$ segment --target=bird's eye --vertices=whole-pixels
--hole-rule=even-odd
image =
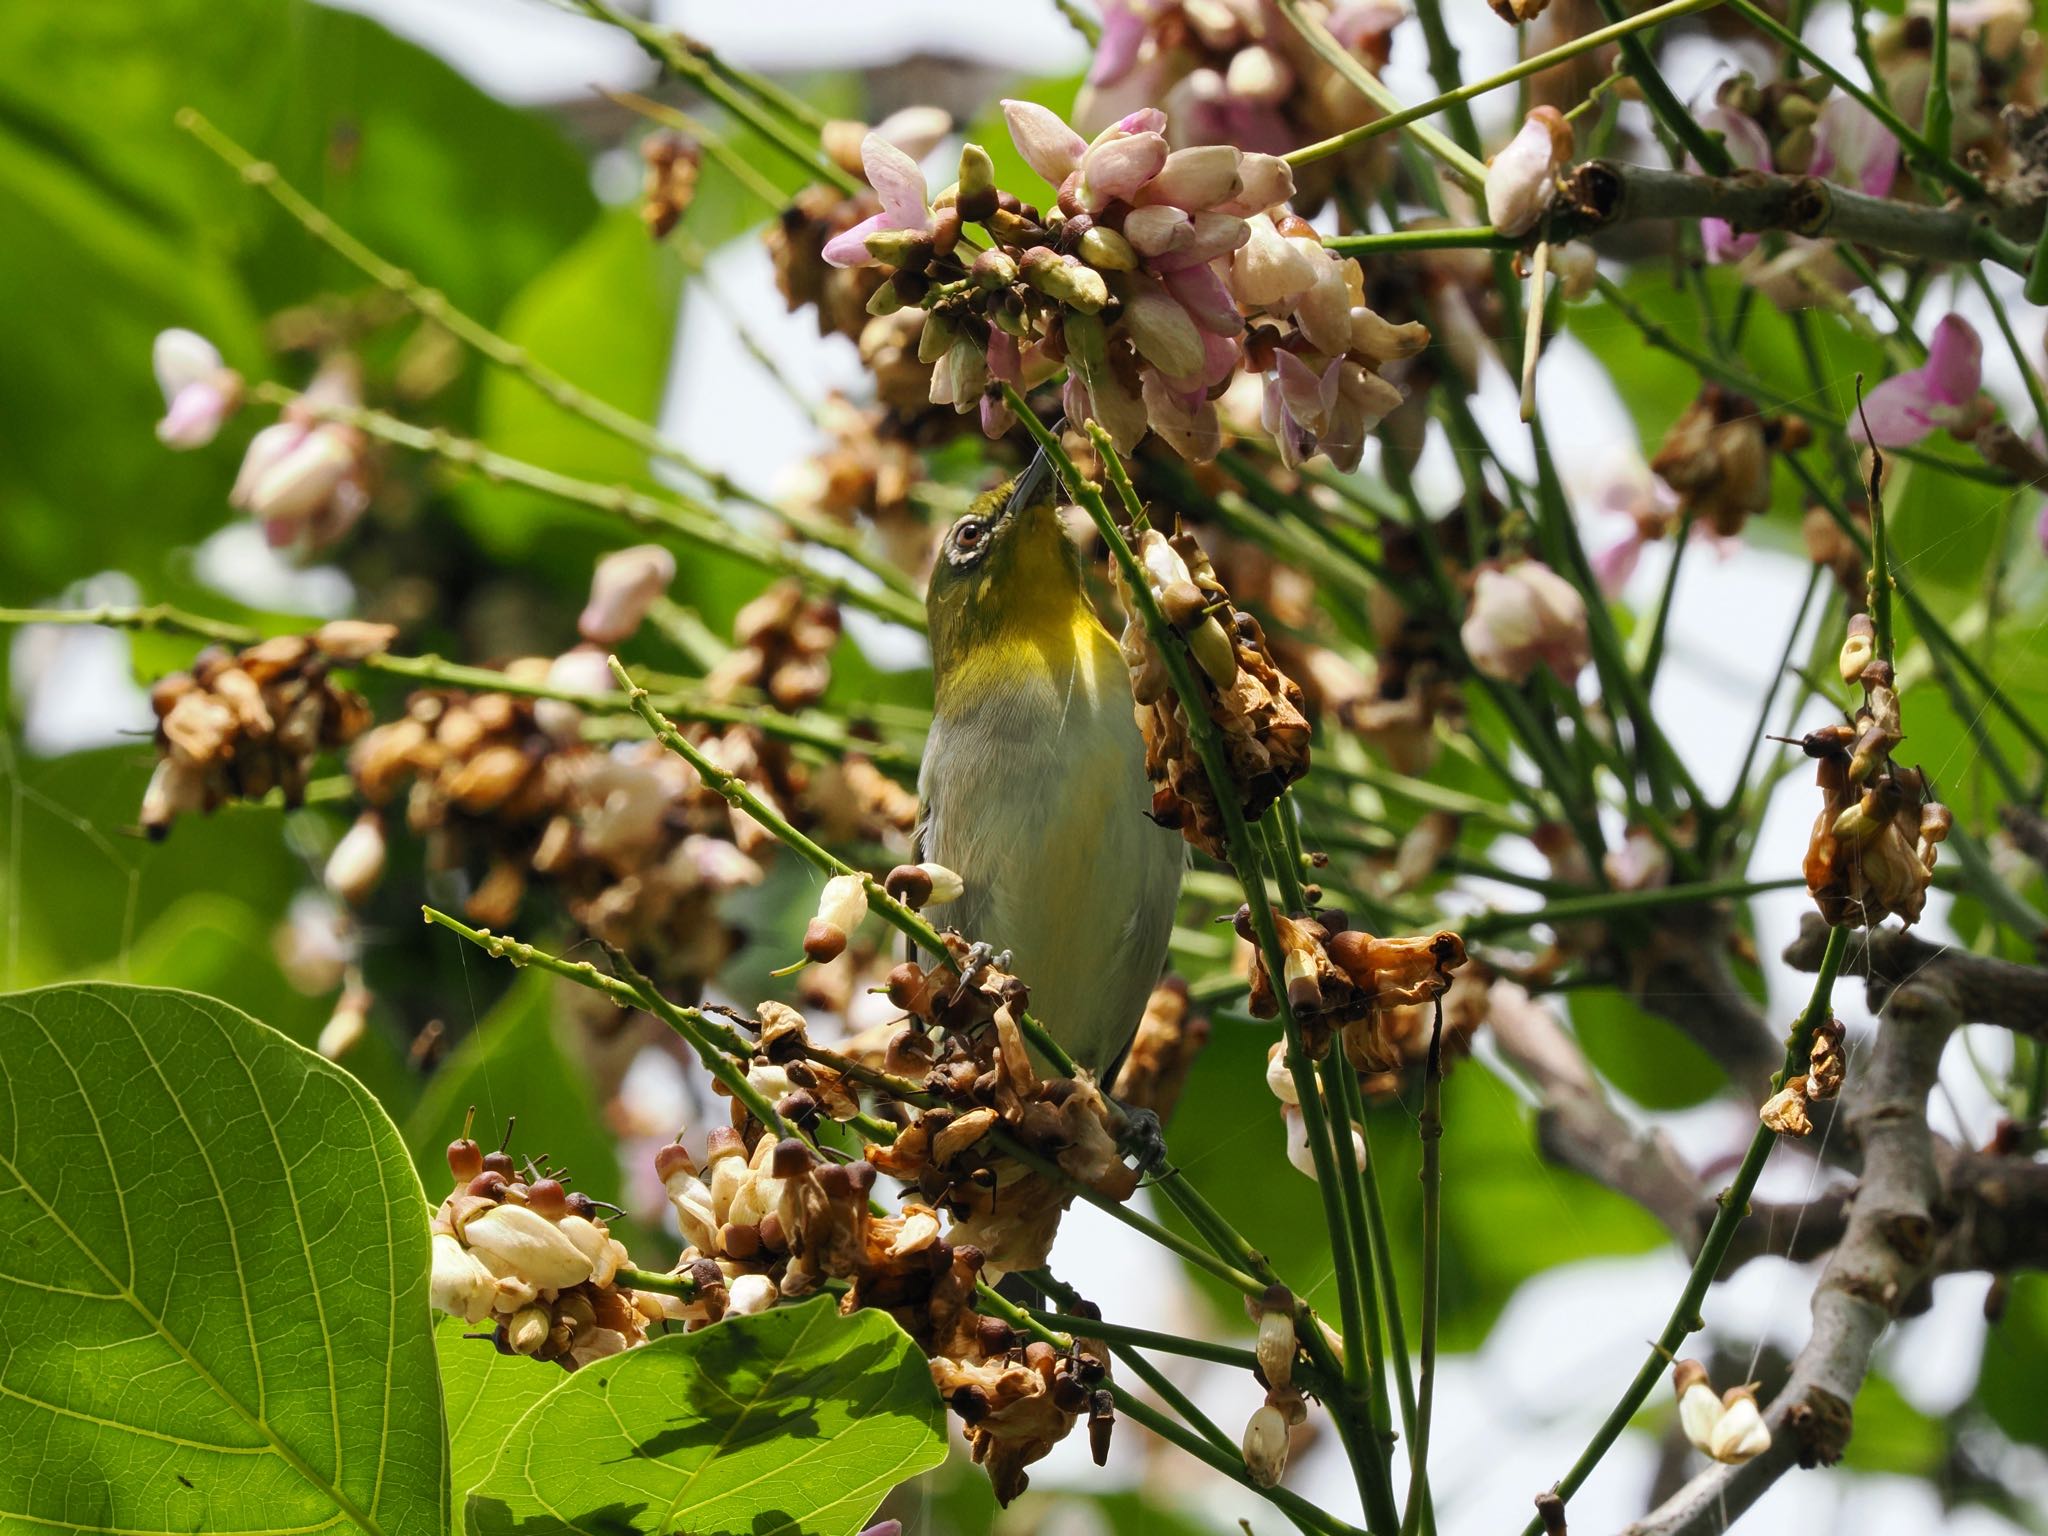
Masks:
[[[984,519],[977,517],[966,517],[956,524],[950,537],[953,551],[957,557],[970,558],[979,554],[987,543],[988,525]]]

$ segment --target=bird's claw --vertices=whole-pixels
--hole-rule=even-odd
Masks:
[[[1119,1105],[1126,1120],[1118,1139],[1120,1147],[1133,1158],[1141,1172],[1153,1176],[1165,1173],[1170,1167],[1167,1146],[1161,1122],[1157,1114],[1150,1109]]]

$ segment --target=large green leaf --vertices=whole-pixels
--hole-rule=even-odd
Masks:
[[[944,1459],[944,1414],[923,1357],[892,1319],[870,1310],[840,1317],[833,1297],[826,1297],[661,1340],[576,1372],[524,1415],[505,1440],[495,1466],[468,1502],[469,1529],[478,1536],[535,1532],[748,1533],[752,1536],[833,1536],[858,1530],[892,1487]]]
[[[0,1381],[10,1452],[0,1459],[0,1522],[75,1530],[248,1532],[340,1528],[437,1536],[447,1528],[447,1453],[427,1303],[428,1240],[422,1196],[396,1132],[364,1089],[330,1064],[227,1005],[191,993],[93,983],[12,994],[0,1000],[0,1328]]]
[[[562,1380],[560,1368],[527,1357],[503,1354],[487,1339],[471,1336],[478,1331],[457,1318],[441,1318],[434,1335],[439,1359],[449,1441],[454,1508],[459,1528],[466,1495],[488,1475],[502,1442],[520,1418]]]

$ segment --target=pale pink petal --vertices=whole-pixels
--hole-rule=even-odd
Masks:
[[[1168,289],[1200,327],[1217,335],[1235,337],[1243,331],[1244,321],[1223,281],[1211,265],[1202,264],[1170,270],[1162,275]]]
[[[1242,188],[1235,198],[1222,206],[1222,211],[1246,215],[1262,212],[1293,197],[1295,189],[1292,167],[1276,154],[1246,151],[1242,156],[1239,167]]]
[[[1015,426],[1015,417],[1004,397],[995,393],[986,393],[981,397],[979,409],[979,421],[984,436],[992,440],[1002,439]]]
[[[1146,33],[1146,23],[1128,0],[1110,0],[1103,10],[1099,43],[1087,79],[1091,86],[1107,86],[1121,80],[1135,64]]]
[[[865,241],[869,235],[890,227],[885,213],[878,213],[862,221],[829,240],[822,248],[823,259],[835,267],[854,267],[866,264],[873,259],[866,247]]]
[[[1126,114],[1101,135],[1096,136],[1098,143],[1112,134],[1134,135],[1150,133],[1163,134],[1167,124],[1167,114],[1158,107],[1148,106]]]
[[[1188,214],[1178,206],[1140,206],[1126,216],[1122,233],[1142,257],[1165,260],[1193,243],[1194,227]]]
[[[1616,539],[1593,551],[1590,556],[1590,564],[1597,583],[1603,594],[1610,598],[1618,598],[1638,565],[1644,541],[1641,532],[1631,523],[1626,532]]]
[[[1122,291],[1124,306],[1122,322],[1140,354],[1164,374],[1177,378],[1193,375],[1201,368],[1204,358],[1202,334],[1184,307],[1157,282],[1139,274],[1131,274]]]
[[[1853,441],[1887,447],[1911,446],[1928,436],[1938,424],[1930,411],[1938,406],[1920,369],[1883,380],[1865,396],[1861,408],[1848,423],[1848,435]]]
[[[192,382],[179,389],[170,399],[165,416],[156,425],[156,436],[168,447],[185,450],[201,447],[211,442],[235,404],[234,396],[215,377]]]
[[[1724,146],[1738,169],[1767,172],[1771,167],[1771,151],[1769,141],[1761,126],[1751,116],[1716,104],[1699,112],[1696,119],[1703,128],[1722,135]],[[1691,169],[1698,170],[1697,162],[1687,161]]]
[[[919,161],[931,153],[953,128],[952,115],[943,108],[930,105],[914,105],[898,109],[874,127],[874,133],[909,156],[912,160]]]
[[[1760,237],[1757,233],[1740,233],[1728,222],[1719,218],[1703,218],[1700,227],[1704,258],[1711,264],[1722,264],[1740,260],[1758,245]]]
[[[1938,323],[1929,346],[1929,355],[1924,368],[1932,394],[1937,401],[1951,405],[1964,405],[1975,399],[1981,387],[1982,344],[1973,327],[1961,315],[1949,314]]]
[[[987,366],[990,377],[1000,382],[1019,384],[1022,378],[1022,364],[1018,339],[999,327],[991,326],[986,353]]]
[[[1140,204],[1166,204],[1192,211],[1208,209],[1238,196],[1244,190],[1240,170],[1242,155],[1234,146],[1219,144],[1183,148],[1170,153],[1161,169],[1138,194]]]
[[[870,132],[863,140],[861,148],[863,166],[868,180],[882,201],[885,227],[903,229],[928,229],[930,220],[924,176],[916,160],[876,132]]]
[[[1002,106],[1013,141],[1022,156],[1037,174],[1056,187],[1077,168],[1088,146],[1075,131],[1049,109],[1036,103],[1014,99],[1003,99]]]
[[[1115,200],[1128,201],[1163,168],[1169,153],[1165,138],[1155,133],[1139,133],[1098,142],[1087,150],[1082,160],[1083,202],[1092,210],[1099,210]]]
[[[1880,198],[1888,195],[1895,181],[1899,162],[1898,139],[1869,110],[1851,98],[1837,94],[1824,103],[1815,129],[1814,154],[1808,169],[1811,174]]]
[[[160,389],[168,405],[186,386],[214,376],[226,366],[218,349],[204,337],[188,329],[172,328],[161,332],[154,338],[152,354],[153,369]]]

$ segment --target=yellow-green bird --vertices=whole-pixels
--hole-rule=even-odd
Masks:
[[[926,597],[935,682],[934,720],[920,773],[922,855],[961,875],[965,893],[942,914],[962,935],[1010,952],[1012,972],[1028,983],[1032,1013],[1080,1064],[1106,1080],[1123,1058],[1164,962],[1184,864],[1183,840],[1149,819],[1151,796],[1126,665],[1084,593],[1079,554],[1058,518],[1051,467],[1042,454],[1016,479],[980,497],[945,535]]]

